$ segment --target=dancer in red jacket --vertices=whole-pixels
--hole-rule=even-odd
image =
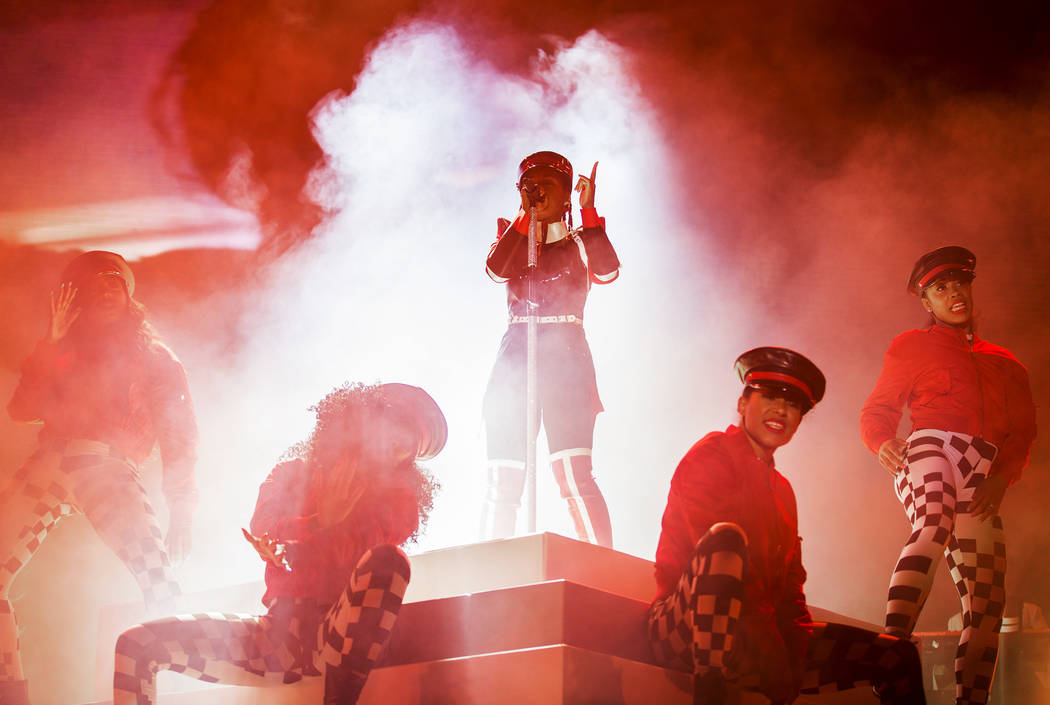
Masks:
[[[13,420],[42,424],[35,453],[0,490],[0,704],[21,705],[29,700],[18,652],[18,630],[8,596],[12,581],[31,559],[57,521],[66,516],[84,514],[98,534],[135,576],[150,612],[171,612],[179,589],[168,559],[182,560],[190,550],[192,516],[197,498],[194,478],[197,432],[186,376],[176,356],[164,345],[146,319],[146,311],[133,297],[136,280],[127,262],[115,252],[91,251],[74,258],[63,272],[58,290],[51,294],[51,320],[45,336],[22,365],[22,377],[7,408]],[[163,490],[170,512],[168,533],[163,536],[137,467],[159,443],[163,465]]]
[[[911,705],[925,703],[918,653],[910,641],[841,624],[812,622],[803,589],[806,574],[802,564],[795,497],[790,484],[774,467],[773,452],[790,441],[804,416],[824,395],[825,377],[806,357],[785,348],[761,347],[742,354],[735,365],[745,387],[737,405],[741,423],[703,437],[688,451],[673,475],[656,556],[658,594],[649,611],[649,637],[657,659],[669,666],[689,669],[695,674],[694,703],[723,703],[727,678],[743,688],[760,690],[776,705],[792,703],[800,693],[844,689],[871,682],[884,703]]]
[[[521,210],[513,223],[501,219],[500,233],[487,258],[487,273],[495,282],[506,283],[509,325],[490,376],[484,402],[488,454],[487,488],[481,530],[483,539],[512,536],[525,480],[526,440],[525,378],[527,321],[533,315],[537,322],[538,408],[547,437],[551,467],[580,539],[609,546],[613,545],[609,514],[603,495],[593,477],[591,455],[595,417],[601,410],[592,358],[583,327],[583,311],[591,284],[606,284],[618,277],[619,261],[594,206],[596,162],[589,178],[581,175],[576,187],[580,194],[582,229],[572,230],[570,209],[573,169],[566,157],[545,150],[526,157],[518,167]],[[536,269],[530,273],[527,264],[530,207],[536,206],[538,248]],[[529,311],[530,279],[534,306]]]
[[[264,603],[269,611],[260,616],[222,614],[186,615],[141,624],[123,633],[117,643],[113,705],[149,705],[156,702],[156,673],[160,670],[177,671],[207,682],[263,686],[295,682],[312,675],[325,677],[324,705],[351,705],[355,703],[394,626],[410,577],[409,561],[399,547],[415,536],[431,510],[435,481],[414,461],[435,456],[443,447],[448,433],[444,417],[433,399],[422,389],[402,384],[365,385],[346,385],[328,394],[315,408],[318,422],[308,441],[293,447],[262,484],[248,539],[266,562]]]
[[[962,600],[964,619],[956,660],[957,704],[986,704],[997,658],[999,628],[1005,603],[1006,550],[999,508],[1007,488],[1019,478],[1035,435],[1035,411],[1026,370],[1007,349],[977,339],[974,330],[974,302],[972,286],[977,258],[966,248],[951,245],[924,254],[913,267],[907,287],[931,316],[928,327],[903,333],[891,342],[879,380],[861,412],[861,431],[864,442],[895,479],[895,488],[913,528],[891,578],[886,611],[886,631],[910,637],[931,587],[936,567],[943,553]],[[903,406],[908,405],[913,429],[906,439],[897,436]]]

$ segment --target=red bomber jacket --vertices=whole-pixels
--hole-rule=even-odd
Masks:
[[[291,571],[267,562],[265,572],[266,591],[261,602],[268,607],[274,598],[282,596],[313,599],[321,606],[333,604],[347,587],[354,569],[362,556],[370,549],[381,544],[403,545],[418,528],[418,501],[408,488],[386,488],[381,498],[367,492],[347,519],[331,527],[321,528],[316,520],[317,496],[309,466],[300,458],[277,464],[262,485],[250,526],[253,534],[260,536],[265,533],[276,539],[294,544],[289,550]]]
[[[700,439],[684,456],[673,475],[655,560],[658,599],[670,594],[693,556],[697,544],[714,523],[731,521],[744,529],[748,542],[749,560],[745,572],[744,602],[740,618],[774,622],[795,658],[804,655],[811,619],[803,590],[806,573],[802,565],[795,496],[789,482],[772,466],[758,459],[744,432],[733,424],[724,432],[713,432]]]
[[[528,236],[528,218],[522,214],[511,224],[501,218],[499,239],[491,246],[486,262],[486,272],[497,283],[506,282],[508,312],[512,315],[576,315],[581,321],[590,284],[607,284],[618,278],[620,263],[605,230],[605,221],[592,208],[582,210],[583,227],[554,242],[545,242],[538,245],[536,270],[533,276],[533,300],[537,305],[535,311],[530,311],[528,305],[529,272],[527,266]]]
[[[18,423],[43,423],[39,438],[42,443],[55,438],[80,438],[108,443],[136,463],[141,463],[158,444],[163,464],[162,489],[175,522],[188,522],[197,501],[194,467],[198,440],[196,421],[185,372],[175,354],[161,342],[154,340],[144,349],[133,347],[113,351],[108,355],[95,360],[79,353],[66,338],[57,343],[41,342],[22,364],[20,381],[7,407],[10,417]]]
[[[894,339],[886,353],[881,374],[861,413],[861,433],[865,445],[876,455],[883,442],[896,436],[904,404],[910,410],[912,430],[925,428],[956,432],[979,437],[995,445],[999,450],[990,472],[1005,475],[1013,483],[1020,477],[1036,434],[1035,410],[1026,369],[1007,349],[981,340],[974,335],[970,342],[965,331],[936,324],[926,329],[907,331]]]

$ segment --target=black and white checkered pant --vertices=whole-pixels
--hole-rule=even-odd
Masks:
[[[698,543],[693,557],[672,594],[655,602],[650,609],[648,626],[650,642],[657,660],[669,667],[691,670],[698,677],[715,669],[730,677],[740,688],[757,689],[759,685],[758,673],[728,674],[725,658],[732,652],[736,628],[743,605],[747,542],[742,529],[735,524],[720,523],[714,525]],[[914,644],[904,639],[838,623],[814,623],[806,652],[806,661],[801,686],[804,693],[832,692],[870,684],[874,685],[882,702],[898,705],[921,705],[925,702],[919,656]]]
[[[116,644],[113,705],[151,705],[157,701],[155,677],[160,669],[178,672],[205,682],[236,685],[269,686],[297,682],[304,677],[325,675],[325,705],[349,705],[355,703],[395,624],[410,577],[409,560],[399,548],[382,544],[365,553],[355,568],[348,586],[332,606],[319,606],[311,598],[277,598],[264,616],[212,613],[182,615],[138,625],[123,633]]]
[[[997,451],[994,445],[964,434],[922,428],[909,435],[906,467],[897,474],[895,486],[913,530],[901,553],[890,582],[886,614],[886,632],[909,637],[929,593],[941,555],[945,556],[963,605],[963,628],[956,657],[956,703],[982,705],[987,702],[997,657],[998,637],[1005,601],[1006,551],[1002,520],[997,516],[986,522],[976,521],[968,511],[975,490],[984,480]]]
[[[18,652],[18,629],[9,596],[12,581],[33,556],[50,531],[62,517],[83,513],[103,540],[128,567],[141,588],[148,609],[172,611],[179,589],[169,563],[160,528],[135,465],[107,444],[89,440],[57,439],[43,443],[0,492],[0,681],[24,679]]]

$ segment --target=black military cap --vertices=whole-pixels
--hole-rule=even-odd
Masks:
[[[563,184],[566,191],[570,192],[572,187],[573,171],[572,165],[567,158],[553,151],[540,151],[525,157],[519,165],[519,186],[522,179],[529,171],[545,167],[556,173]]]
[[[735,368],[742,382],[747,386],[757,388],[763,387],[791,394],[801,402],[806,411],[824,398],[826,386],[825,377],[816,365],[806,357],[790,349],[779,347],[760,347],[748,351],[739,356],[735,363]]]
[[[917,296],[921,295],[924,289],[943,275],[951,273],[961,277],[966,281],[971,281],[975,276],[976,257],[972,252],[962,246],[945,246],[926,253],[920,257],[914,266],[908,279],[907,288],[908,292]]]

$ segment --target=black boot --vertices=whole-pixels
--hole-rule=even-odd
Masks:
[[[341,666],[336,666],[329,664],[325,671],[325,685],[323,705],[355,705],[365,684],[367,676],[355,672],[345,665]]]
[[[694,675],[693,705],[724,705],[727,696],[725,680],[720,670],[711,670],[706,673]]]
[[[28,684],[26,680],[20,680],[18,681],[0,681],[0,705],[29,705],[28,688]]]

